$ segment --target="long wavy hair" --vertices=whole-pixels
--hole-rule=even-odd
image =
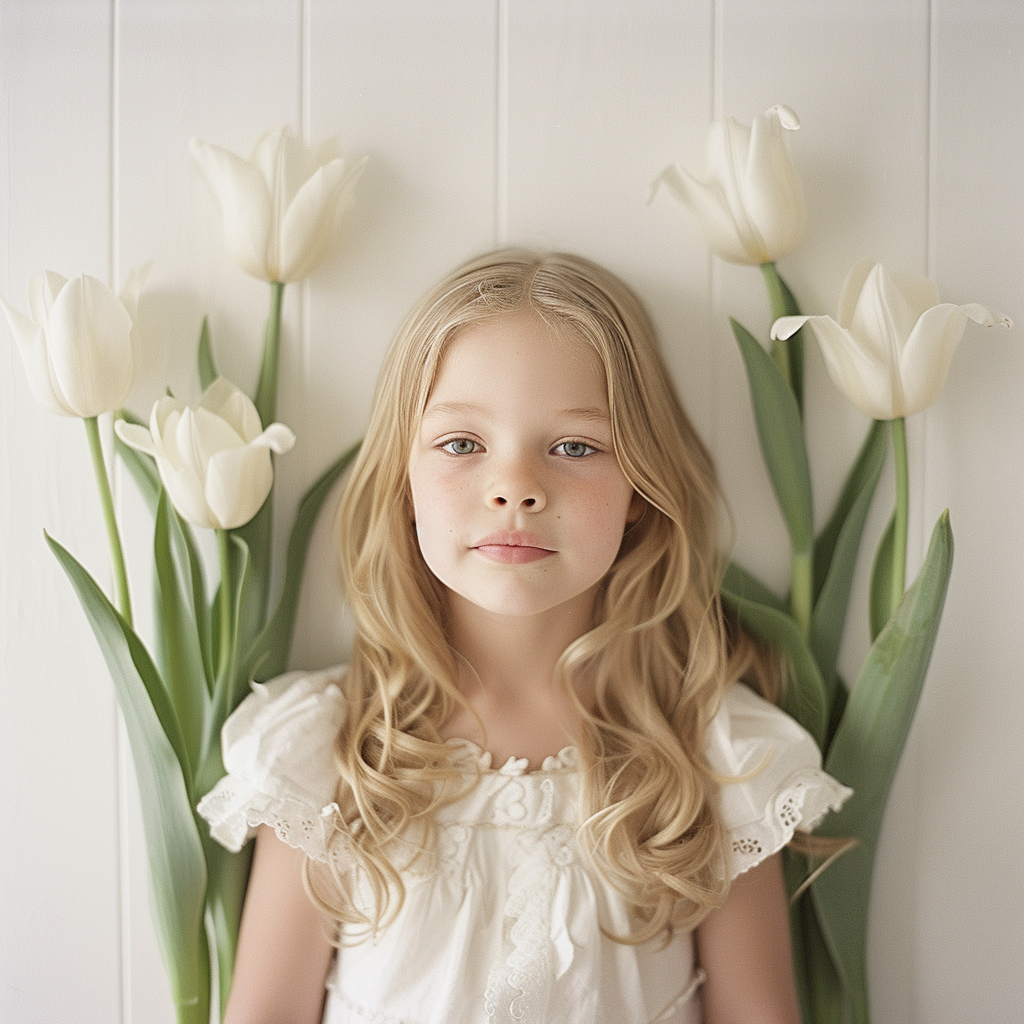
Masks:
[[[625,894],[635,908],[636,928],[618,941],[641,942],[672,926],[694,927],[726,894],[725,850],[715,796],[718,783],[703,754],[704,734],[728,684],[750,673],[770,698],[779,678],[770,656],[724,615],[718,595],[722,566],[717,535],[720,496],[711,457],[676,396],[647,315],[633,292],[608,270],[579,256],[504,250],[474,260],[454,272],[416,306],[401,327],[382,368],[366,436],[340,507],[341,562],[357,630],[347,680],[349,712],[336,740],[341,854],[326,866],[307,864],[309,887],[322,909],[337,921],[376,930],[391,920],[405,898],[400,870],[429,845],[433,812],[473,784],[457,752],[441,741],[441,727],[465,701],[459,690],[457,657],[445,638],[445,591],[422,559],[413,529],[408,463],[415,434],[449,344],[467,325],[530,309],[556,331],[590,345],[604,370],[615,455],[626,478],[646,504],[596,593],[594,627],[567,648],[556,667],[557,682],[573,697],[581,720],[577,745],[583,768],[581,845],[606,880]],[[575,696],[584,678],[597,696],[590,711]],[[351,882],[358,875],[363,898],[357,907]]]

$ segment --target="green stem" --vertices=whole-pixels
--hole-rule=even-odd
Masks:
[[[803,337],[801,329],[786,341],[773,340],[771,344],[771,355],[793,391],[802,415],[803,407]],[[796,299],[786,283],[778,273],[774,262],[768,262],[760,265],[770,300],[773,322],[781,317],[800,315],[800,309]]]
[[[115,602],[123,618],[131,625],[133,621],[129,589],[122,545],[116,519],[111,491],[100,437],[97,417],[88,417],[83,420],[86,430],[107,532],[112,561]]]
[[[905,593],[906,564],[909,509],[909,473],[906,428],[905,418],[891,420],[896,482],[896,507],[893,543],[892,599],[891,608],[894,613]]]
[[[813,552],[802,552],[794,551],[791,560],[791,580],[790,607],[791,613],[804,639],[809,638],[813,607]]]
[[[278,367],[284,283],[271,281],[271,302],[265,329],[262,364],[255,402],[263,428],[275,421],[276,411]]]
[[[219,623],[220,627],[218,651],[218,680],[221,678],[232,657],[233,651],[233,619],[231,593],[231,574],[230,541],[228,532],[223,529],[216,529],[220,570],[219,603]]]

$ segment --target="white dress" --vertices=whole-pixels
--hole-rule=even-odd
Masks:
[[[701,1018],[698,990],[703,976],[695,965],[692,933],[677,930],[671,939],[630,946],[609,940],[600,929],[627,934],[631,922],[625,899],[591,868],[574,841],[581,776],[574,748],[566,748],[532,772],[515,757],[496,770],[475,744],[450,741],[482,769],[477,785],[439,813],[435,849],[402,874],[407,894],[397,918],[375,938],[347,933],[329,975],[324,1024],[696,1024]],[[282,840],[323,861],[337,817],[332,741],[344,716],[343,667],[316,673],[292,673],[255,687],[224,726],[222,738],[227,775],[199,805],[214,837],[231,850],[238,850],[261,823],[273,826]],[[733,878],[781,848],[797,829],[810,830],[829,808],[837,809],[851,792],[820,770],[820,755],[811,737],[789,717],[740,684],[731,687],[708,733],[707,750],[711,766],[722,775],[753,777],[721,788],[721,811],[730,837],[730,870]]]

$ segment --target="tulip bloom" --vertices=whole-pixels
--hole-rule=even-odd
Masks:
[[[269,494],[274,479],[270,451],[282,454],[292,449],[295,438],[291,430],[278,422],[263,430],[254,403],[231,383],[219,377],[206,391],[197,405],[193,407],[168,396],[155,403],[150,417],[150,430],[118,420],[115,430],[123,442],[154,457],[167,492],[178,513],[195,525],[217,529],[232,529],[243,525],[255,516]]]
[[[84,274],[70,281],[51,270],[33,274],[29,283],[30,318],[0,299],[21,354],[32,393],[41,404],[57,414],[90,419],[119,407],[129,392],[134,374],[131,333],[142,284],[149,266],[133,271],[120,298],[96,278]]]
[[[351,204],[353,187],[366,160],[352,161],[340,156],[335,138],[316,148],[308,147],[286,127],[265,134],[247,161],[220,147],[193,139],[189,147],[193,158],[220,203],[226,243],[233,258],[244,271],[265,281],[286,283],[306,277],[324,257],[336,233],[340,219]]]
[[[799,129],[799,118],[786,106],[776,106],[756,118],[751,128],[730,118],[713,122],[708,134],[704,176],[699,179],[673,164],[660,174],[653,189],[664,183],[697,217],[712,251],[727,262],[749,265],[770,263],[794,250],[804,234],[805,208],[801,184],[784,145],[783,129]]]
[[[981,305],[940,303],[934,283],[917,275],[890,275],[882,265],[865,259],[851,270],[842,289],[837,319],[827,316],[782,317],[772,325],[772,339],[786,339],[808,322],[820,344],[830,375],[838,388],[861,410],[875,419],[895,420],[919,412],[934,402],[943,387],[954,352],[961,339],[968,319],[984,326],[1012,326],[1010,319]]]

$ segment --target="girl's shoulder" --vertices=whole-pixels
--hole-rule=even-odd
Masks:
[[[720,811],[727,835],[731,877],[750,869],[787,844],[796,831],[811,832],[829,810],[838,810],[853,792],[822,771],[820,751],[811,735],[785,712],[757,695],[747,686],[739,682],[729,687],[707,733],[705,747],[709,766],[722,780],[720,788]]]
[[[344,665],[313,672],[290,672],[264,683],[252,683],[252,691],[226,720],[221,733],[222,754],[226,775],[199,803],[198,812],[210,822],[212,836],[231,850],[239,850],[261,824],[272,825],[281,839],[319,859],[324,859],[334,823],[335,793],[339,776],[334,762],[334,740],[345,718]]]

